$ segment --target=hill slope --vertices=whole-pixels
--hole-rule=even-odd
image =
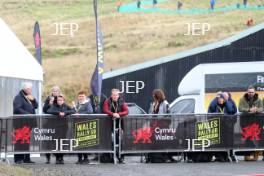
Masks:
[[[135,13],[118,13],[116,10],[116,1],[112,0],[98,0],[101,27],[104,34],[104,55],[106,71],[146,61],[151,59],[169,55],[226,38],[247,28],[245,23],[248,18],[253,18],[255,25],[263,21],[264,10],[237,10],[226,12],[214,12],[207,14],[175,14],[145,13],[141,12]],[[95,23],[93,13],[93,5],[91,0],[6,0],[0,3],[0,16],[9,24],[12,29],[32,53],[34,53],[34,47],[32,35],[33,27],[35,20],[39,21],[41,29],[45,76],[44,86],[45,84],[44,96],[46,96],[51,86],[56,84],[62,87],[64,93],[68,96],[69,100],[73,99],[77,92],[81,89],[89,90],[89,82],[94,69],[96,60],[95,35]],[[58,35],[53,35],[56,31],[56,27],[55,23],[77,23],[79,27],[77,32],[75,32],[73,37]],[[183,35],[188,32],[188,27],[187,23],[208,23],[211,29],[204,35]],[[194,7],[203,8],[209,8],[208,0],[194,1],[182,0],[185,9]],[[177,0],[171,0],[157,5],[157,8],[175,9]],[[236,4],[238,0],[222,0],[219,6],[223,7],[229,5]],[[123,0],[123,4],[131,3],[133,1]],[[145,6],[145,8],[153,8],[150,6]],[[201,33],[198,29],[196,32]],[[198,28],[202,27],[198,24]]]

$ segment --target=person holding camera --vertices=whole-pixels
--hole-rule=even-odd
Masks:
[[[51,89],[51,92],[49,96],[45,99],[43,109],[43,111],[46,115],[48,110],[53,104],[57,104],[57,97],[61,92],[59,86],[55,86],[57,85],[53,86]],[[51,155],[52,154],[48,153],[46,155],[46,164],[50,164],[50,161]]]

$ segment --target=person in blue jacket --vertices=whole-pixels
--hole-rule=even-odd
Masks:
[[[215,0],[210,0],[210,6],[211,10],[214,10],[215,2]]]
[[[220,93],[218,94],[217,94],[216,98],[212,100],[212,101],[209,106],[208,111],[208,113],[216,113],[227,114],[232,115],[234,111],[232,107],[233,106],[231,102],[231,101],[226,100],[224,96],[224,93]]]
[[[233,100],[231,100],[231,96],[228,95],[228,93],[224,92],[217,94],[216,98],[213,99],[208,109],[208,113],[217,113],[231,115],[235,114],[237,111],[237,109],[235,105]],[[231,123],[229,123],[229,119],[234,120],[232,119],[228,117],[226,118],[225,116],[225,118],[221,120],[221,124],[225,124],[224,127],[228,127],[224,130],[226,131],[223,133],[220,132],[220,134],[225,135],[231,135],[233,134],[232,129],[233,125],[231,126],[227,126]],[[228,161],[228,153],[226,152],[216,152],[215,155],[215,161],[226,162]],[[230,141],[229,139],[233,139],[228,136],[226,136],[226,138],[222,136],[224,138],[221,141],[227,140],[226,141],[229,145]],[[230,134],[231,132],[232,134]],[[226,122],[228,123],[225,123]]]

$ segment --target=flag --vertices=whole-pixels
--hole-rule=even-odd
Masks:
[[[33,36],[35,45],[36,53],[36,58],[40,65],[41,63],[42,65],[42,60],[41,45],[41,41],[40,30],[38,22],[36,21],[34,28],[34,31]]]
[[[94,8],[96,27],[96,33],[97,57],[97,61],[96,65],[91,81],[91,90],[93,95],[97,98],[99,104],[100,101],[102,85],[102,76],[104,71],[103,52],[103,37],[102,32],[100,28],[100,25],[98,21],[97,8],[97,0],[94,0]]]

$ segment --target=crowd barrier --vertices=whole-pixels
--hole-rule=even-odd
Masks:
[[[233,115],[211,114],[203,114],[199,115],[189,114],[184,115],[174,115],[154,116],[146,115],[145,117],[139,116],[129,116],[123,119],[123,129],[122,140],[121,153],[125,154],[130,153],[166,152],[177,152],[182,151],[186,152],[195,150],[196,151],[224,151],[233,149],[236,150],[249,150],[264,149],[263,126],[264,118],[264,114],[247,114]],[[208,145],[208,140],[210,141]]]
[[[114,156],[124,154],[137,154],[161,152],[203,152],[228,151],[232,150],[237,151],[243,151],[264,150],[264,135],[263,131],[264,123],[264,114],[244,114],[234,115],[212,114],[150,115],[130,115],[117,121],[105,115],[92,114],[88,115],[74,115],[63,118],[47,115],[18,115],[0,119],[0,134],[1,153],[7,154],[38,153],[112,153]]]

